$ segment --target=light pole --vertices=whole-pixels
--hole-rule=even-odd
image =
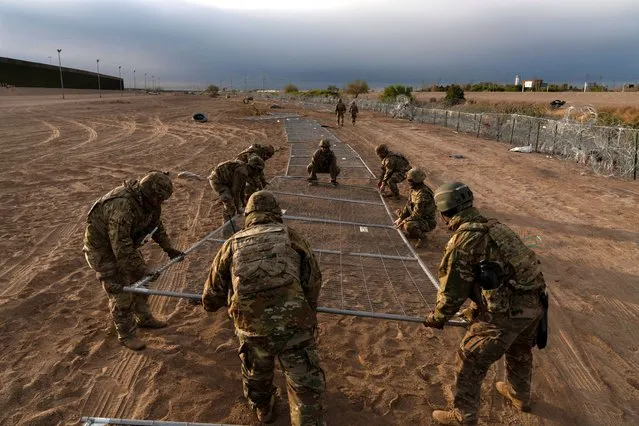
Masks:
[[[157,77],[157,88],[161,89],[160,77]]]
[[[52,56],[48,56],[50,65],[52,65]]]
[[[136,71],[134,68],[133,73],[133,88],[135,92],[136,89]]]
[[[99,98],[101,98],[101,91],[100,78],[99,63],[99,59],[96,59],[97,69],[98,87],[99,94]]]
[[[155,91],[155,77],[153,74],[151,78],[152,90]]]
[[[57,49],[59,61],[59,65],[60,79],[61,89],[62,99],[65,99],[64,91],[63,78],[61,66],[61,59],[60,54],[62,50],[63,49]]]
[[[145,73],[144,76],[144,88],[146,92],[147,89],[147,73]]]
[[[123,81],[121,75],[121,66],[118,66],[119,71],[120,85],[121,92],[121,96],[123,96]]]

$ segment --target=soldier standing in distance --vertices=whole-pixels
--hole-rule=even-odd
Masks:
[[[381,170],[381,174],[377,186],[380,192],[386,197],[393,197],[397,200],[399,197],[399,190],[397,185],[406,179],[406,174],[411,168],[409,162],[402,154],[393,152],[384,144],[381,144],[376,147],[375,152],[382,161]],[[388,186],[392,192],[389,194],[385,194],[384,189]]]
[[[295,231],[282,223],[281,208],[270,191],[258,191],[249,198],[245,213],[245,228],[228,239],[214,258],[203,292],[202,301],[205,310],[214,312],[226,305],[233,321],[240,345],[238,353],[241,361],[244,394],[260,422],[270,423],[275,420],[275,389],[273,382],[275,358],[278,358],[286,378],[292,426],[323,425],[322,398],[325,387],[324,374],[320,366],[314,332],[317,325],[316,311],[322,280],[319,265],[307,241]]]
[[[346,106],[343,102],[341,98],[339,98],[335,109],[335,113],[337,116],[337,124],[338,128],[341,124],[342,128],[344,124],[344,116],[346,112]]]
[[[352,125],[354,126],[356,123],[356,121],[358,113],[358,107],[355,100],[353,100],[350,105],[349,110],[352,120]]]
[[[433,192],[428,185],[424,184],[425,174],[420,168],[413,168],[407,172],[407,180],[411,188],[407,203],[403,209],[397,211],[398,218],[394,223],[397,228],[403,231],[406,236],[417,240],[415,247],[418,248],[422,247],[426,239],[426,234],[436,228],[436,207]]]
[[[538,343],[538,327],[547,307],[546,285],[535,253],[525,245],[514,232],[494,219],[485,219],[473,205],[473,193],[464,183],[455,182],[440,186],[435,192],[435,200],[442,217],[453,234],[446,247],[438,272],[440,283],[435,311],[425,317],[424,326],[441,329],[468,298],[474,302],[464,315],[470,322],[470,327],[462,340],[457,359],[456,384],[453,411],[435,410],[432,414],[433,420],[444,425],[477,425],[481,385],[491,365],[505,355],[507,382],[496,382],[496,390],[521,411],[529,411],[532,371],[532,349]]]
[[[337,186],[337,177],[340,173],[340,169],[337,165],[337,159],[334,153],[331,149],[331,145],[329,141],[325,139],[321,139],[319,145],[319,149],[314,152],[311,162],[307,167],[307,171],[310,175],[307,181],[312,185],[317,184],[317,173],[329,173],[331,178],[331,183],[333,186]]]
[[[161,221],[161,204],[172,196],[173,187],[167,172],[151,172],[138,181],[127,181],[121,186],[114,189],[94,203],[88,215],[84,238],[83,252],[90,267],[94,270],[109,299],[109,304],[119,341],[128,348],[134,350],[142,350],[146,346],[136,335],[136,328],[162,328],[166,326],[166,322],[153,317],[147,302],[148,296],[137,294],[122,292],[122,288],[139,280],[149,273],[139,248],[151,237],[171,259],[185,255],[181,251],[174,248]]]

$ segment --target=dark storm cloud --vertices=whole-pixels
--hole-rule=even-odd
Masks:
[[[138,87],[144,74],[160,76],[163,86],[221,84],[228,86],[232,75],[234,86],[242,86],[246,77],[249,86],[260,87],[264,72],[268,86],[281,86],[290,81],[304,87],[332,84],[341,85],[355,78],[365,78],[374,86],[400,82],[411,84],[479,80],[511,81],[516,72],[525,78],[537,76],[551,81],[583,81],[587,74],[591,80],[636,80],[639,76],[639,58],[636,54],[639,28],[635,20],[639,7],[636,1],[607,2],[604,8],[599,3],[531,1],[509,2],[459,0],[455,2],[379,1],[366,8],[362,4],[334,11],[297,12],[236,12],[172,1],[23,1],[5,0],[0,11],[0,55],[47,62],[50,55],[56,60],[56,48],[62,48],[64,65],[93,70],[99,57],[102,72],[116,75],[120,64],[130,85],[131,69],[136,68]]]

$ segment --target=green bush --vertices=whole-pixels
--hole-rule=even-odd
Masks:
[[[339,89],[338,87],[333,85],[329,85],[326,90],[327,91],[335,94],[335,95],[339,94]]]
[[[348,83],[347,87],[346,92],[357,97],[359,94],[368,93],[370,89],[366,81],[362,80],[356,80],[349,83]]]
[[[321,97],[325,96],[332,97],[337,97],[339,96],[339,92],[329,91],[331,90],[325,89],[327,90],[319,89],[311,89],[313,90],[309,90],[302,93],[302,96],[309,97]]]
[[[446,91],[445,101],[450,105],[454,105],[462,103],[465,101],[465,95],[463,89],[459,85],[453,84],[448,87]]]
[[[291,83],[290,83],[284,86],[284,92],[287,93],[298,93],[299,91],[298,87],[295,85]]]
[[[381,100],[387,102],[392,102],[400,95],[404,95],[410,98],[411,102],[412,101],[416,100],[412,94],[413,88],[408,86],[398,85],[393,85],[386,87],[380,97]]]
[[[208,86],[206,92],[208,92],[211,97],[215,97],[218,96],[219,92],[219,87],[213,84]]]

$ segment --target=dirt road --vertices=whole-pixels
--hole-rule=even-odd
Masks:
[[[0,378],[0,423],[11,425],[74,424],[81,415],[244,424],[254,422],[242,395],[235,336],[224,313],[206,314],[201,308],[173,299],[151,298],[153,310],[169,318],[169,328],[141,334],[150,347],[136,354],[119,346],[108,315],[106,298],[80,253],[85,215],[93,201],[126,178],[137,177],[152,169],[185,170],[206,176],[214,165],[233,156],[250,143],[267,139],[279,149],[267,165],[267,177],[284,174],[289,154],[281,122],[241,120],[249,111],[239,100],[167,95],[49,104],[37,103],[0,107],[0,249],[5,255],[0,260]],[[508,223],[524,236],[541,236],[538,249],[552,297],[550,348],[535,353],[534,412],[521,416],[505,405],[491,386],[504,375],[502,364],[491,370],[484,384],[481,424],[639,424],[639,331],[635,328],[639,314],[638,216],[639,190],[636,184],[589,175],[581,166],[542,156],[510,153],[498,143],[455,134],[448,130],[387,119],[364,112],[356,128],[329,129],[357,149],[372,168],[378,167],[372,148],[381,141],[405,153],[414,162],[427,168],[432,186],[453,179],[469,183],[482,210]],[[326,416],[328,424],[431,424],[430,411],[450,403],[456,347],[462,332],[454,329],[439,332],[412,325],[321,315],[320,352],[327,375]],[[179,248],[185,248],[220,224],[221,212],[206,181],[176,179],[175,195],[166,205],[164,216],[167,229]],[[216,246],[178,264],[156,282],[158,288],[191,291],[200,287]],[[421,255],[434,271],[449,233],[440,225]],[[144,253],[152,266],[167,262],[158,247],[147,247]],[[203,126],[188,120],[194,111],[205,111],[211,120]],[[304,114],[334,126],[334,116],[305,110]],[[282,419],[276,424],[287,424],[286,409],[280,408]],[[449,154],[463,154],[464,159],[448,158]],[[277,382],[284,397],[283,380]]]

